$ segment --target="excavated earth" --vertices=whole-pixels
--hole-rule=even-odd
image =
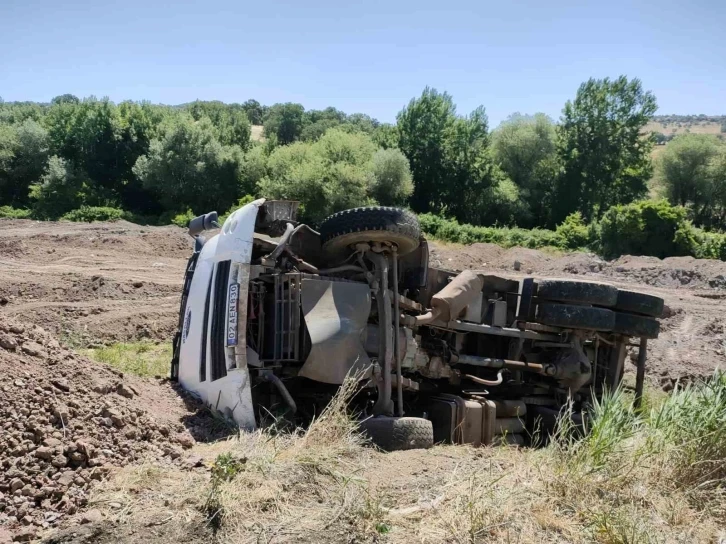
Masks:
[[[121,465],[148,462],[172,464],[191,471],[202,461],[188,452],[196,442],[218,439],[230,431],[163,377],[152,379],[129,376],[77,354],[74,349],[130,340],[170,341],[176,326],[181,281],[193,241],[178,227],[144,227],[125,222],[87,224],[0,220],[0,479],[0,542],[31,541],[53,532],[55,527],[67,527],[83,521],[96,528],[98,511],[86,508],[90,489]],[[587,253],[552,254],[520,248],[505,250],[489,243],[465,246],[431,243],[431,264],[454,270],[472,268],[512,277],[539,276],[579,278],[606,282],[664,297],[666,306],[660,338],[650,342],[647,372],[652,383],[668,391],[676,381],[706,376],[726,363],[726,262],[680,258],[623,257],[609,262]],[[118,536],[123,541],[148,541],[143,530],[139,534]],[[115,541],[88,533],[86,542]],[[204,534],[196,534],[199,541],[207,540]]]

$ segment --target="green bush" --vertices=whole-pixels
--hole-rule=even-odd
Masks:
[[[375,179],[373,171],[373,157],[377,147],[368,136],[360,133],[350,134],[338,129],[330,129],[315,143],[297,142],[290,145],[279,147],[272,152],[267,161],[267,175],[258,183],[257,192],[265,198],[299,200],[305,205],[305,214],[299,214],[301,220],[317,223],[332,213],[349,208],[374,204],[371,192]]]
[[[91,206],[81,206],[80,208],[71,211],[65,214],[61,218],[62,221],[83,222],[108,221],[116,221],[125,217],[125,212],[120,209],[111,207]]]
[[[189,223],[195,216],[191,209],[187,209],[186,212],[174,215],[169,221],[173,224],[183,228],[187,228]]]
[[[75,167],[72,162],[57,156],[53,156],[49,159],[45,172],[38,181],[31,185],[29,195],[32,202],[33,216],[39,219],[46,219],[55,220],[85,203],[89,185],[87,175],[82,171]]]
[[[709,232],[693,227],[691,229],[692,236],[695,242],[695,251],[693,255],[698,258],[715,259],[726,261],[726,233]]]
[[[528,229],[500,227],[485,227],[463,224],[431,214],[420,214],[418,218],[423,230],[432,237],[440,240],[464,244],[479,243],[492,243],[507,248],[517,246],[535,249],[545,247],[553,247],[564,248],[562,236],[553,231],[542,229]]]
[[[624,205],[616,205],[607,210],[600,221],[600,248],[604,256],[610,258],[624,254],[643,255],[650,255],[662,258],[670,256],[695,255],[697,243],[691,224],[686,220],[687,212],[685,208],[671,205],[666,200],[656,201],[647,200]]]
[[[585,223],[581,213],[578,211],[567,216],[565,220],[556,229],[555,233],[562,238],[564,246],[571,249],[581,248],[587,246],[590,240],[590,232],[588,227]]]
[[[26,219],[31,217],[31,211],[26,209],[20,209],[14,208],[10,206],[0,206],[0,218],[17,219]]]

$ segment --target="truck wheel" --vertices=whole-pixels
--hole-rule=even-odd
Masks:
[[[623,290],[618,290],[617,302],[614,309],[625,312],[653,317],[659,317],[663,314],[664,301],[662,298],[638,292]]]
[[[322,222],[320,229],[323,251],[329,258],[345,257],[351,247],[358,243],[371,242],[387,242],[397,246],[399,256],[403,256],[417,249],[420,243],[421,231],[419,223],[415,215],[407,210],[391,207],[362,207],[347,210],[333,214]]]
[[[644,338],[649,339],[654,339],[658,337],[660,328],[660,323],[655,319],[648,317],[641,316],[617,312],[615,316],[615,325],[612,330],[617,333],[627,336]]]
[[[537,282],[537,297],[541,299],[551,301],[587,304],[610,307],[615,305],[617,301],[618,289],[612,286],[600,283],[565,280],[541,280]]]
[[[413,449],[427,449],[433,446],[433,427],[431,421],[422,418],[406,417],[388,417],[383,416],[366,419],[360,423],[360,427],[375,445],[385,451],[397,451]]]
[[[536,320],[541,323],[547,325],[565,328],[593,330],[598,331],[611,331],[615,324],[615,313],[608,309],[573,305],[559,304],[539,304],[537,309]]]

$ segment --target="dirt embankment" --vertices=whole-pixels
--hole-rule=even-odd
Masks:
[[[63,346],[49,333],[40,327],[0,316],[0,492],[0,537],[7,526],[19,540],[32,540],[40,531],[57,526],[87,506],[88,492],[94,480],[102,480],[118,466],[149,461],[177,464],[191,469],[202,461],[185,452],[197,442],[216,438],[214,421],[191,399],[183,395],[166,380],[149,380],[126,375],[88,360]],[[83,521],[92,521],[93,512],[84,514]]]
[[[153,462],[190,468],[202,461],[187,452],[194,444],[227,433],[191,399],[184,396],[166,380],[146,379],[125,375],[78,355],[68,347],[130,339],[151,338],[167,342],[173,333],[179,300],[179,285],[192,242],[176,227],[149,229],[123,222],[97,225],[22,221],[0,221],[0,468],[0,544],[10,540],[29,541],[58,526],[94,521],[98,514],[87,503],[91,487],[118,467],[133,463]]]

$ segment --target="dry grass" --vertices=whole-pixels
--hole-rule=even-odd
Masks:
[[[345,397],[341,397],[308,430],[290,434],[260,431],[233,440],[200,447],[199,452],[209,460],[211,476],[145,468],[124,470],[95,501],[98,505],[111,500],[124,505],[125,521],[152,516],[150,504],[191,520],[203,511],[219,542],[417,542],[426,543],[597,542],[605,544],[652,542],[715,542],[726,521],[726,469],[724,463],[726,444],[726,377],[709,391],[688,390],[658,402],[646,413],[636,414],[621,394],[596,407],[591,431],[586,439],[574,440],[564,427],[551,445],[538,450],[438,446],[430,450],[384,454],[366,446],[345,413]],[[164,500],[171,502],[163,509],[158,503]]]
[[[261,125],[252,125],[251,128],[251,140],[256,141],[264,141],[263,130],[264,127]]]
[[[659,132],[666,135],[675,134],[683,134],[688,132],[696,134],[712,134],[716,135],[721,134],[721,124],[712,122],[703,122],[681,123],[680,127],[675,123],[668,123],[666,127],[663,123],[656,121],[650,121],[644,128],[644,132]]]

